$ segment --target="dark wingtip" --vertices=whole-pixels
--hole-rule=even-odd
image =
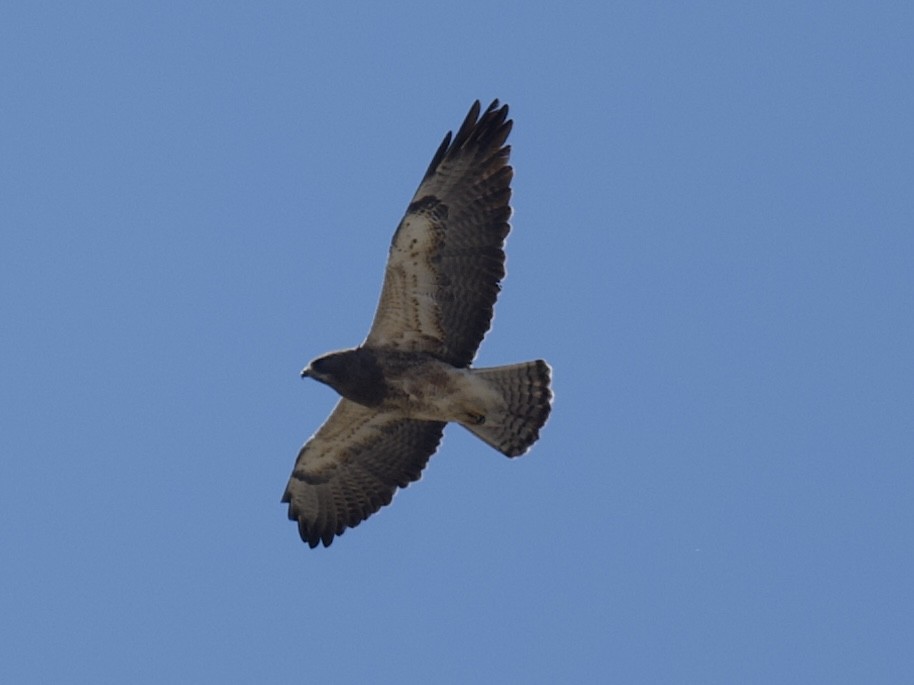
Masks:
[[[496,97],[480,117],[481,103],[478,99],[474,101],[461,125],[458,129],[456,135],[448,131],[430,163],[423,180],[433,174],[439,165],[449,153],[459,149],[472,140],[482,141],[485,146],[498,147],[503,146],[513,126],[513,121],[508,118],[509,108],[508,104],[502,104]]]

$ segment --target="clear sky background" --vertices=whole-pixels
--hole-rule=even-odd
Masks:
[[[914,191],[914,11],[909,3],[299,3],[5,3],[0,11],[0,556],[0,682],[444,682],[811,683],[903,682],[914,670]],[[454,425],[420,481],[328,549],[307,549],[279,501],[298,449],[336,403],[331,389],[297,376],[311,357],[362,341],[372,317],[392,233],[444,132],[459,125],[472,101],[497,98],[511,105],[515,209],[503,292],[477,362],[486,366],[544,356],[554,367],[556,400],[552,417],[530,455],[510,461]]]

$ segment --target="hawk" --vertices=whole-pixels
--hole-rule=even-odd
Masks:
[[[312,361],[300,374],[331,386],[341,397],[331,415],[301,449],[282,499],[302,538],[311,548],[330,545],[333,539],[390,503],[395,491],[419,479],[424,466],[438,447],[446,422],[458,423],[509,458],[524,454],[536,440],[551,410],[551,367],[543,360],[486,368],[470,367],[493,316],[493,309],[505,271],[504,243],[509,230],[512,170],[506,141],[512,126],[507,107],[496,100],[480,115],[480,102],[476,100],[454,138],[449,131],[434,156],[393,237],[378,307],[366,339],[359,347],[333,352]]]

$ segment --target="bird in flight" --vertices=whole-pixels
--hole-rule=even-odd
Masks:
[[[470,367],[490,323],[505,268],[504,242],[509,231],[511,184],[508,106],[495,101],[482,114],[479,100],[474,103],[455,136],[448,132],[434,156],[393,237],[377,311],[365,341],[355,348],[332,352],[314,360],[300,373],[332,387],[342,397],[327,420],[301,449],[282,499],[302,538],[311,548],[330,545],[335,537],[358,524],[390,502],[396,490],[418,480],[425,465],[438,446],[446,423],[456,422],[508,457],[524,454],[538,438],[551,410],[551,368],[543,359],[483,369]]]

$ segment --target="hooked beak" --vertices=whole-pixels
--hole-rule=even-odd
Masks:
[[[309,367],[305,367],[301,372],[300,374],[301,378],[305,378],[310,376],[311,375],[310,370],[310,365]]]

